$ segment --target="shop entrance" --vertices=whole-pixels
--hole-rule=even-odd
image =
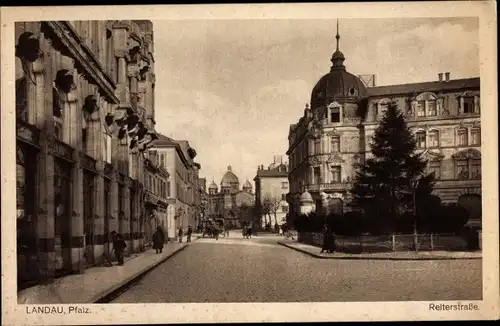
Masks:
[[[55,264],[56,274],[65,274],[71,272],[71,228],[70,224],[71,220],[71,186],[72,182],[71,173],[72,165],[58,158],[54,158],[54,200],[55,242],[55,249],[56,259]]]

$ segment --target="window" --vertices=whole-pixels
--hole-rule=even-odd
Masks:
[[[82,132],[81,136],[82,140],[82,148],[83,152],[87,152],[88,138],[87,128],[82,128]]]
[[[339,166],[332,166],[331,169],[332,177],[332,181],[336,183],[339,182],[341,182],[341,167]]]
[[[427,102],[428,108],[428,115],[431,116],[436,116],[437,114],[436,101],[432,100]]]
[[[457,179],[461,179],[461,180],[465,179],[469,179],[469,172],[468,165],[468,161],[462,160],[464,161],[458,161],[456,162],[457,170]]]
[[[481,179],[481,161],[477,159],[473,159],[472,161],[471,159],[471,179]]]
[[[416,133],[416,142],[417,148],[421,149],[426,147],[426,134],[424,131],[420,131]]]
[[[316,138],[314,141],[314,150],[315,154],[320,154],[321,152],[321,140],[320,138]]]
[[[164,153],[160,153],[159,158],[159,163],[161,167],[166,168],[166,154]]]
[[[463,99],[463,113],[467,114],[474,113],[474,97],[470,96],[469,96],[461,98]]]
[[[331,121],[332,123],[336,123],[340,122],[340,108],[338,107],[334,107],[330,109],[331,115]]]
[[[288,213],[288,205],[285,205],[285,204],[281,206],[281,209],[283,213]]]
[[[462,159],[456,161],[456,178],[460,180],[475,179],[481,179],[481,159]]]
[[[281,185],[281,189],[288,189],[288,182],[282,182]]]
[[[467,146],[468,144],[468,140],[467,129],[463,128],[464,129],[459,129],[457,132],[457,145],[460,146]]]
[[[439,131],[435,130],[433,130],[429,132],[429,142],[428,147],[430,148],[434,148],[439,147]]]
[[[54,134],[57,139],[62,140],[63,134],[63,112],[62,107],[59,96],[59,93],[56,88],[53,88],[53,112],[54,130]]]
[[[441,162],[437,161],[435,162],[431,162],[429,163],[428,172],[434,174],[434,178],[437,180],[439,180],[441,175]]]
[[[425,102],[423,99],[422,101],[418,101],[417,106],[417,115],[418,117],[422,117],[425,116]]]
[[[481,143],[481,133],[480,128],[473,128],[471,131],[471,145],[480,145]]]
[[[340,152],[340,138],[339,136],[335,136],[331,138],[331,143],[332,151],[333,153],[337,153]]]
[[[281,196],[281,200],[284,201],[286,200],[286,194],[282,194]]]
[[[385,102],[380,102],[378,108],[378,113],[377,113],[379,117],[383,117],[387,111],[389,106],[389,104]]]
[[[320,184],[321,182],[321,172],[320,167],[314,167],[314,183],[316,184]]]

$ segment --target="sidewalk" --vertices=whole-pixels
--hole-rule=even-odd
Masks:
[[[277,243],[288,248],[298,251],[316,258],[325,259],[346,259],[387,260],[442,260],[465,259],[482,259],[482,251],[470,252],[435,251],[408,252],[406,251],[354,254],[337,252],[329,254],[326,253],[320,254],[321,248],[301,243],[296,240],[279,240]]]
[[[125,258],[125,262],[124,266],[119,266],[115,264],[111,267],[94,267],[86,269],[83,274],[71,275],[56,279],[53,283],[46,285],[38,285],[18,292],[18,304],[47,304],[82,303],[96,303],[100,300],[130,283],[188,246],[184,239],[184,243],[172,242],[166,244],[161,254],[156,254],[154,250],[150,248],[142,253],[137,253]],[[193,235],[193,241],[199,237]]]

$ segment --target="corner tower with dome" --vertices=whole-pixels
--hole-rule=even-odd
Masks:
[[[388,106],[392,103],[403,113],[410,129],[416,137],[417,150],[428,163],[428,172],[434,172],[436,179],[434,194],[440,197],[443,203],[457,203],[469,210],[471,223],[476,225],[481,215],[481,151],[480,112],[480,78],[451,79],[449,72],[436,72],[438,78],[434,81],[384,86],[367,85],[357,76],[347,71],[346,58],[340,49],[339,25],[337,21],[336,48],[331,58],[331,67],[329,72],[322,76],[312,89],[310,100],[297,123],[290,125],[288,137],[289,177],[290,190],[287,197],[291,217],[312,211],[341,213],[349,206],[345,205],[350,199],[349,190],[356,171],[356,163],[362,164],[371,154],[370,142]]]
[[[239,179],[233,171],[231,166],[229,165],[220,182],[220,190],[213,179],[209,187],[208,202],[208,217],[212,219],[224,219],[226,224],[227,225],[234,228],[241,226],[241,222],[251,219],[250,211],[254,204],[254,197],[252,184],[247,180],[246,180],[241,190]]]
[[[287,153],[291,166],[289,176],[290,185],[292,198],[288,199],[295,212],[305,211],[300,208],[301,202],[317,209],[328,208],[339,211],[343,209],[342,203],[348,195],[347,185],[354,175],[353,165],[360,159],[359,153],[363,151],[364,130],[362,124],[366,99],[368,94],[366,87],[360,78],[348,72],[344,64],[345,56],[340,50],[340,37],[337,24],[336,49],[331,58],[332,65],[329,72],[320,78],[312,90],[310,105],[306,105],[303,116],[298,123],[291,126],[289,134],[289,148]],[[306,212],[311,210],[305,207]],[[303,179],[302,175],[308,176]]]

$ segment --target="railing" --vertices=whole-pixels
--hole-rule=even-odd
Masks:
[[[311,184],[305,187],[310,191],[314,191],[315,192],[327,190],[340,191],[347,190],[349,186],[350,185],[346,183],[342,183],[338,182],[340,183],[329,183]]]
[[[414,234],[389,234],[385,235],[378,235],[344,236],[336,235],[334,240],[339,251],[350,252],[379,252],[402,251],[407,251],[414,250]],[[447,250],[468,250],[467,240],[462,236],[451,234],[417,234],[417,243],[418,249],[424,251]],[[322,247],[324,234],[311,232],[299,232],[298,240],[300,242],[315,246]]]

